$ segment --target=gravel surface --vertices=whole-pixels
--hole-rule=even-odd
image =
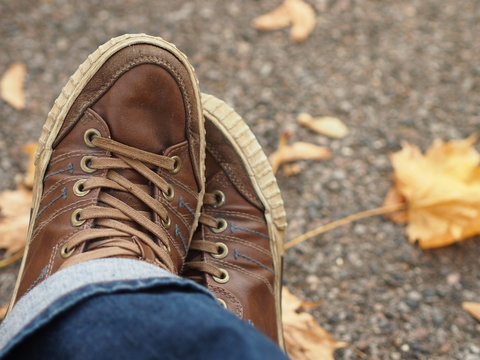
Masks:
[[[292,238],[316,226],[359,211],[380,206],[390,185],[391,171],[388,154],[399,149],[402,140],[418,144],[424,149],[436,138],[448,139],[465,137],[478,131],[480,96],[480,2],[476,0],[364,0],[309,0],[319,15],[319,22],[312,36],[303,44],[291,44],[286,30],[258,34],[250,25],[252,19],[276,6],[280,1],[224,0],[167,1],[113,0],[104,1],[19,0],[0,2],[0,74],[14,61],[24,62],[28,68],[26,87],[27,109],[18,111],[0,101],[0,189],[15,187],[15,175],[25,171],[21,144],[36,140],[51,105],[68,78],[89,53],[109,38],[126,33],[146,32],[173,42],[188,55],[196,69],[203,91],[219,96],[235,107],[251,126],[268,154],[275,149],[280,131],[286,129],[293,133],[293,139],[313,142],[329,146],[334,154],[331,160],[321,163],[304,162],[304,172],[293,178],[279,177],[289,218],[288,238]],[[461,309],[461,301],[480,301],[479,241],[471,240],[441,250],[423,251],[407,243],[403,227],[378,216],[335,230],[291,249],[286,256],[285,283],[299,296],[312,301],[324,300],[324,304],[312,312],[322,325],[336,337],[354,345],[335,354],[337,359],[376,359],[480,359],[479,324]],[[299,112],[340,117],[348,126],[352,134],[341,140],[329,140],[296,125],[296,117]],[[0,271],[0,302],[8,299],[18,267],[18,263]]]

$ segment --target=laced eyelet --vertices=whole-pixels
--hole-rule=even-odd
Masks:
[[[86,130],[84,134],[84,141],[87,146],[92,148],[96,146],[92,143],[93,138],[96,136],[101,136],[101,134],[99,130],[93,128],[89,128],[91,129]]]
[[[74,252],[77,249],[74,247],[68,251],[66,243],[61,249],[60,253],[61,257],[65,259],[66,258],[70,257]]]
[[[166,220],[162,219],[161,218],[161,222],[165,229],[169,229],[171,225],[171,219],[167,214],[167,218]]]
[[[217,226],[215,227],[211,227],[211,230],[215,233],[220,233],[226,230],[228,225],[227,220],[226,220],[223,218],[217,218]]]
[[[163,197],[168,201],[170,201],[174,199],[175,194],[174,189],[172,185],[169,185],[168,188],[167,192],[162,192]]]
[[[221,276],[220,277],[212,276],[213,279],[218,283],[223,284],[228,282],[230,278],[228,271],[222,268],[219,268],[220,272],[221,272]]]
[[[224,193],[223,192],[219,190],[216,190],[212,192],[215,197],[215,204],[213,204],[214,209],[215,208],[218,208],[225,204],[225,200],[226,198]]]
[[[170,173],[175,174],[176,174],[180,171],[182,163],[181,159],[180,157],[175,155],[170,158],[174,160],[174,167],[171,171],[170,169]]]
[[[88,166],[91,164],[92,159],[94,159],[94,156],[85,156],[81,159],[80,164],[80,166],[83,172],[84,171],[86,173],[92,173],[96,171],[96,169],[93,169]]]
[[[79,208],[79,209],[74,210],[71,216],[71,224],[74,226],[80,226],[85,223],[86,220],[82,220],[79,218],[80,214],[80,212],[84,209]]]
[[[73,186],[73,191],[76,196],[82,197],[88,194],[91,190],[84,190],[84,183],[88,180],[86,179],[79,179]]]
[[[221,305],[226,309],[228,309],[226,303],[223,299],[217,298],[216,297],[217,302]]]
[[[217,259],[221,259],[225,258],[228,254],[229,251],[227,246],[225,243],[221,242],[217,242],[215,243],[217,246],[217,253],[215,254],[209,254],[213,257]]]

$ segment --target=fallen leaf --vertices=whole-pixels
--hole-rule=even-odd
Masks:
[[[480,155],[474,148],[475,137],[470,137],[464,140],[445,142],[435,141],[424,155],[418,147],[406,143],[400,151],[391,155],[391,159],[394,169],[394,185],[396,190],[406,200],[408,221],[407,232],[410,242],[418,241],[421,248],[434,248],[448,245],[480,233]]]
[[[332,117],[321,117],[313,118],[310,114],[306,113],[301,113],[297,119],[300,124],[320,134],[328,136],[334,138],[342,138],[348,135],[349,132],[347,126],[340,120],[336,118]]]
[[[10,190],[0,193],[0,249],[6,249],[7,254],[15,253],[25,246],[29,221],[31,201],[32,196],[31,191],[20,186],[17,190]]]
[[[8,304],[4,304],[3,306],[0,306],[0,320],[3,320],[7,312],[8,306]]]
[[[316,24],[316,16],[312,7],[308,4],[301,0],[284,0],[284,2],[278,7],[272,11],[255,19],[253,23],[254,27],[258,30],[267,31],[280,29],[292,25],[290,33],[291,39],[296,42],[301,42],[307,39],[310,34],[313,30]]]
[[[286,351],[293,360],[334,360],[333,354],[336,349],[347,346],[347,343],[338,341],[334,338],[316,322],[313,316],[307,313],[299,311],[302,306],[302,301],[293,295],[284,286],[283,290],[282,303],[283,327],[284,331]]]
[[[28,159],[27,171],[23,179],[23,184],[27,187],[31,189],[33,188],[34,177],[35,171],[35,154],[38,144],[39,143],[30,143],[25,145],[24,145],[22,149],[28,156],[29,161]]]
[[[33,185],[34,161],[37,144],[33,143],[24,146],[23,150],[29,155],[29,163],[26,176],[25,175],[24,185],[20,185],[16,190],[8,190],[0,193],[0,249],[5,249],[7,255],[17,256],[19,251],[25,246],[29,221],[32,195],[31,188]],[[8,264],[10,259],[1,260],[2,263]]]
[[[399,192],[395,187],[392,187],[387,194],[383,206],[388,207],[398,204],[405,204],[406,200]],[[408,214],[406,210],[401,210],[394,212],[385,214],[385,216],[394,222],[398,224],[406,224],[408,221]]]
[[[281,165],[298,160],[324,160],[331,157],[331,153],[328,148],[305,142],[296,142],[288,146],[288,140],[291,134],[284,132],[280,137],[278,149],[269,156],[269,160],[272,166],[273,172],[275,173]]]
[[[285,164],[283,167],[283,172],[284,176],[289,177],[294,176],[299,174],[303,169],[301,165],[297,163],[292,163],[290,164]]]
[[[462,305],[463,309],[468,312],[475,318],[479,321],[480,321],[480,303],[470,302],[463,302]]]
[[[22,109],[25,107],[24,82],[25,77],[26,73],[26,66],[22,63],[17,63],[12,64],[6,71],[3,75],[0,81],[0,94],[3,99],[9,104],[16,109]]]

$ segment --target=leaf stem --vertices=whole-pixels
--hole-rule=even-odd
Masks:
[[[361,219],[373,216],[385,214],[397,211],[406,209],[406,203],[396,203],[398,204],[389,205],[380,207],[373,209],[368,210],[353,214],[346,217],[321,226],[306,233],[297,237],[285,244],[284,249],[286,250],[306,240],[328,231],[333,229],[350,223]]]
[[[23,257],[24,252],[24,248],[21,249],[9,257],[0,261],[0,268],[6,267],[7,266],[13,263],[19,259]]]

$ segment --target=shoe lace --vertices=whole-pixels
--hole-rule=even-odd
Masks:
[[[192,273],[188,278],[201,284],[204,280],[202,275],[207,274],[217,279],[224,277],[224,272],[218,267],[205,261],[193,260],[185,263],[185,270]],[[218,257],[225,253],[224,248],[218,242],[210,241],[203,239],[194,239],[190,245],[189,251],[195,252],[203,258],[208,254]],[[215,232],[222,232],[227,226],[226,220],[221,218],[216,218],[203,212],[199,219],[199,223],[209,227]],[[217,207],[219,203],[218,192],[213,192],[211,193],[205,193],[203,204],[204,206]]]
[[[135,184],[118,173],[115,169],[133,169],[147,179],[165,194],[171,193],[172,189],[165,179],[151,169],[158,167],[172,172],[175,168],[175,159],[152,153],[126,145],[111,139],[97,135],[92,137],[91,142],[93,146],[110,152],[114,157],[88,157],[86,164],[91,171],[108,169],[106,177],[91,177],[82,181],[81,191],[87,192],[100,187],[99,200],[104,206],[95,205],[76,210],[72,219],[78,227],[88,220],[95,219],[95,227],[82,230],[71,236],[62,247],[61,254],[67,260],[62,264],[62,268],[81,262],[98,258],[113,257],[129,257],[144,258],[144,251],[142,243],[151,249],[155,255],[155,262],[160,266],[172,272],[175,268],[170,256],[170,247],[167,233],[165,229],[171,223],[168,213],[163,204],[149,194],[149,186]],[[101,189],[108,189],[128,192],[133,195],[160,217],[163,226],[151,220],[151,212],[137,210]],[[78,247],[84,243],[87,251],[73,254]],[[149,233],[158,239],[158,243],[152,240]],[[132,222],[140,225],[142,230],[134,227]]]

